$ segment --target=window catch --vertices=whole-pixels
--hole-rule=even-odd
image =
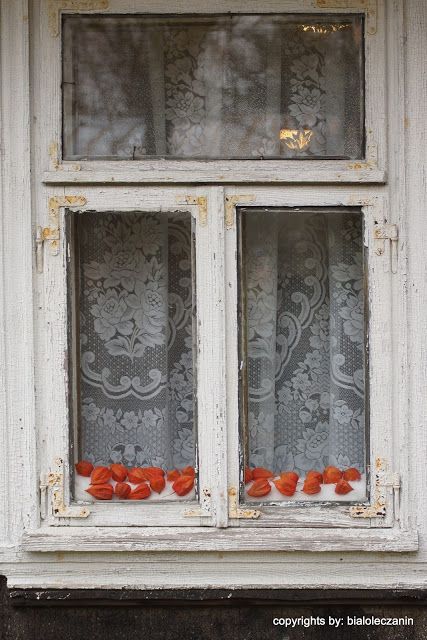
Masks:
[[[375,245],[374,252],[379,257],[383,256],[387,259],[384,265],[385,272],[387,272],[391,266],[391,273],[397,273],[398,259],[398,228],[396,224],[374,224],[373,236]]]

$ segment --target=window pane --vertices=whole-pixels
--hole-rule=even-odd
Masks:
[[[80,346],[74,348],[76,361],[73,368],[73,386],[76,459],[89,461],[96,466],[107,466],[117,462],[128,469],[135,468],[158,467],[164,471],[195,466],[195,439],[193,393],[193,326],[192,239],[191,216],[187,214],[109,213],[90,212],[82,214],[70,214],[70,230],[73,237],[73,263],[70,272],[70,287],[73,291],[74,339]],[[90,479],[76,473],[76,497],[88,500],[87,487]],[[177,497],[169,480],[158,495],[155,488],[149,499],[173,499]],[[195,497],[192,490],[184,499]]]
[[[132,159],[150,157],[199,158],[363,158],[363,18],[355,15],[311,16],[291,15],[249,15],[160,17],[126,16],[65,16],[63,25],[64,51],[63,86],[64,130],[63,146],[65,159],[89,158]]]
[[[365,374],[366,349],[362,217],[360,211],[336,209],[252,209],[240,210],[242,315],[245,319],[241,337],[243,368],[242,375],[242,433],[244,440],[245,466],[251,469],[260,468],[272,473],[269,480],[255,484],[254,479],[245,485],[245,499],[269,501],[287,500],[358,501],[366,497]],[[269,475],[258,469],[254,472],[246,470],[247,478]],[[284,472],[294,472],[300,477],[295,487],[295,475],[281,476]],[[310,470],[322,473],[323,477],[309,474]],[[339,482],[343,473],[345,482]]]

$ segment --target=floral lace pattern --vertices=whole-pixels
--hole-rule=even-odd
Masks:
[[[294,470],[302,474],[311,469],[322,469],[329,464],[356,467],[363,473],[365,462],[364,400],[364,309],[361,228],[360,216],[347,213],[306,213],[301,215],[269,212],[267,221],[264,213],[246,213],[246,257],[248,378],[248,413],[249,463],[253,466],[263,466],[275,471]]]
[[[346,16],[343,30],[303,29],[313,19],[308,16],[237,15],[232,16],[164,18],[110,17],[105,20],[74,16],[64,19],[65,43],[78,38],[78,47],[65,50],[64,118],[67,134],[64,139],[65,157],[104,157],[133,159],[148,156],[187,158],[363,157],[361,128],[363,101],[361,22],[358,16]],[[286,131],[295,133],[308,131],[304,145],[293,144],[281,136]]]
[[[97,464],[121,462],[127,465],[142,465],[168,467],[194,465],[192,328],[191,227],[189,216],[128,213],[88,213],[77,222],[80,241],[80,358],[81,378],[80,439],[81,457]]]

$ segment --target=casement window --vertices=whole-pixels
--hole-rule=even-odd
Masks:
[[[34,38],[35,182],[37,241],[36,366],[49,363],[36,383],[40,514],[23,537],[27,550],[187,550],[190,539],[205,550],[412,550],[417,546],[416,533],[409,529],[401,469],[406,469],[395,426],[405,401],[404,388],[397,403],[395,330],[403,311],[399,304],[399,229],[389,214],[384,88],[377,76],[385,72],[383,1],[353,3],[270,0],[256,9],[249,3],[201,2],[185,13],[180,3],[91,2],[91,11],[41,9]],[[132,500],[104,488],[87,493],[91,480],[74,467],[82,459],[99,468],[115,464],[145,470],[147,493]],[[195,470],[184,491],[177,489],[173,474],[153,484],[146,468],[167,471]],[[50,75],[42,81],[38,70],[49,61]]]

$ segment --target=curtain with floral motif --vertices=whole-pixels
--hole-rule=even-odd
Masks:
[[[295,470],[303,476],[310,469],[320,470],[330,464],[343,468],[356,466],[362,473],[365,467],[364,300],[362,254],[362,227],[360,214],[348,212],[261,212],[255,210],[244,214],[245,283],[247,323],[248,451],[250,465],[266,467],[277,473],[286,470]]]
[[[188,214],[94,213],[78,216],[76,227],[78,254],[77,275],[79,296],[80,374],[79,397],[79,457],[101,465],[119,461],[128,466],[159,466],[165,469],[194,465],[193,398],[193,313],[191,259],[191,220]]]

